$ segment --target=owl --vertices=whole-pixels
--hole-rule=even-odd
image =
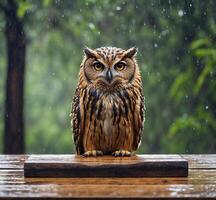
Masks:
[[[127,50],[114,47],[103,47],[95,49],[84,48],[84,57],[80,67],[79,77],[79,81],[72,104],[71,121],[73,132],[73,136],[76,149],[78,155],[89,156],[111,155],[118,156],[129,156],[138,148],[140,143],[144,120],[144,112],[145,108],[144,103],[144,98],[142,90],[142,84],[140,72],[136,59],[137,48],[134,47]]]

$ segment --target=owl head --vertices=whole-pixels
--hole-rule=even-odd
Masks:
[[[140,73],[136,62],[136,58],[137,48],[134,47],[127,50],[122,49],[114,47],[102,47],[95,49],[85,48],[84,51],[85,55],[83,61],[81,65],[81,69],[83,73],[84,78],[87,83],[105,89],[109,89],[109,90],[118,88],[119,85],[124,85],[129,83],[134,80],[135,74]]]

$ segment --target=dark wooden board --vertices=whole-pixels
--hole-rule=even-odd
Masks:
[[[72,178],[90,177],[94,178],[99,177],[161,177],[188,177],[188,161],[180,156],[178,155],[156,155],[140,155],[129,157],[115,157],[111,156],[91,157],[84,157],[73,155],[31,155],[24,163],[24,173],[25,177],[74,177]]]

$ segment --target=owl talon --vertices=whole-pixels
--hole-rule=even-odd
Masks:
[[[92,156],[96,157],[97,156],[102,156],[103,154],[103,152],[101,151],[95,150],[91,150],[93,151],[86,151],[83,155],[84,157],[88,157]]]
[[[125,156],[131,156],[131,152],[126,150],[118,150],[114,152],[113,153],[112,155],[116,157],[120,156],[124,157]]]

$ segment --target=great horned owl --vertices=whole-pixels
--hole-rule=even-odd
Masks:
[[[142,92],[142,87],[140,71],[136,61],[136,57],[137,49],[133,47],[127,50],[114,47],[102,47],[95,49],[85,48],[84,51],[85,55],[81,64],[79,75],[79,81],[72,104],[72,120],[71,120],[74,136],[74,140],[76,148],[77,154],[81,154],[85,156],[96,156],[106,154],[111,154],[115,156],[130,156],[133,151],[136,151],[141,141],[141,135],[143,127],[144,115],[144,98]]]

